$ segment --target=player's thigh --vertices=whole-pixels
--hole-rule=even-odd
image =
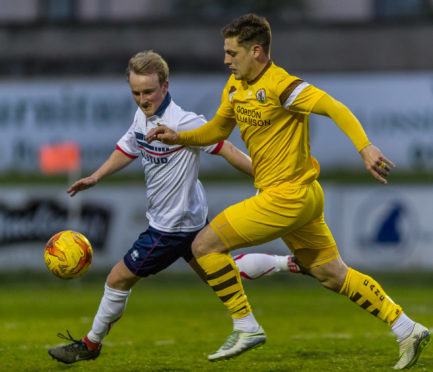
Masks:
[[[131,249],[125,255],[123,261],[127,268],[136,276],[143,277],[156,274],[169,266],[178,259],[182,257],[188,262],[192,259],[191,244],[198,232],[169,233],[157,230],[150,227],[143,233],[139,237],[134,243]]]
[[[229,207],[215,218],[210,225],[219,236],[221,240],[229,250],[260,244],[285,236],[298,229],[323,213],[323,193],[319,184],[316,182],[310,185],[295,187],[285,184],[263,191],[259,194]]]
[[[339,257],[339,254],[337,246],[331,232],[324,219],[323,213],[318,218],[314,219],[303,226],[288,234],[282,238],[286,245],[290,248],[292,252],[299,260],[303,267],[308,268],[308,269],[319,266],[332,261]]]

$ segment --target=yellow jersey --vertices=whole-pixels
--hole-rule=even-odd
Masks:
[[[310,149],[308,117],[315,104],[326,93],[290,74],[270,61],[258,77],[253,81],[247,82],[230,77],[223,91],[221,104],[216,114],[226,118],[235,119],[252,160],[253,172],[256,188],[260,189],[286,182],[296,185],[312,183],[319,176],[320,168],[318,162],[311,156]]]

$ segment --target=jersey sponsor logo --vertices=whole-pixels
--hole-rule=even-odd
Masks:
[[[149,163],[157,165],[160,164],[164,164],[168,163],[168,158],[159,156],[158,157],[150,155],[144,151],[140,152],[142,153],[143,158],[149,162]]]
[[[263,89],[259,89],[256,93],[256,97],[257,99],[260,103],[264,103],[266,98],[266,96],[265,89],[261,88]]]
[[[239,105],[235,107],[236,117],[236,121],[240,123],[244,123],[251,126],[270,126],[271,124],[271,120],[266,119],[262,118],[262,114],[260,111],[252,109],[248,109]]]
[[[184,148],[184,146],[179,146],[172,148],[165,146],[154,146],[150,145],[145,141],[143,133],[135,132],[136,140],[141,151],[143,158],[152,164],[165,164],[169,161],[167,156]]]
[[[135,132],[135,134],[136,140],[140,148],[143,149],[148,150],[146,151],[151,152],[154,154],[160,154],[172,152],[170,148],[171,147],[163,146],[153,146],[148,144],[145,139],[145,135],[143,133]]]

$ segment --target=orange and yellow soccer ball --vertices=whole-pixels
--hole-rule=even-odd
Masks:
[[[70,230],[62,231],[50,238],[45,247],[44,258],[46,264],[51,273],[60,278],[65,279],[73,279],[81,276],[90,268],[92,261],[93,253],[91,245],[87,238],[83,234]]]

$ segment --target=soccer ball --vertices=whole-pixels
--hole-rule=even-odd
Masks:
[[[47,266],[51,273],[60,278],[65,279],[73,279],[82,276],[90,267],[92,261],[93,253],[91,245],[87,238],[83,234],[70,230],[62,231],[50,238],[45,247],[44,254],[44,259]]]

